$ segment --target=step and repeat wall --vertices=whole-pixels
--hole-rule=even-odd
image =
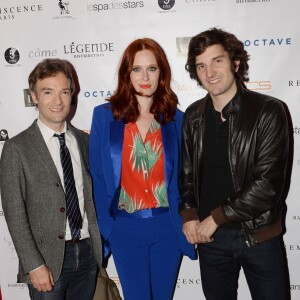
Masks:
[[[46,58],[61,58],[69,60],[76,70],[80,87],[75,114],[72,121],[74,126],[89,132],[94,107],[104,102],[115,90],[118,64],[123,51],[135,38],[148,37],[155,39],[166,51],[172,70],[173,77],[172,86],[179,98],[180,108],[184,111],[188,105],[206,94],[188,75],[184,68],[186,60],[188,42],[192,36],[212,27],[218,27],[231,32],[241,39],[250,55],[250,81],[247,85],[249,89],[268,94],[285,101],[289,108],[293,124],[294,152],[292,173],[289,193],[287,197],[286,231],[284,241],[289,266],[291,299],[300,299],[300,205],[299,196],[300,156],[299,151],[300,119],[300,55],[299,17],[300,5],[299,0],[105,0],[5,0],[0,0],[0,128],[1,132],[0,145],[0,155],[6,138],[11,138],[29,126],[38,114],[28,94],[27,77],[37,63]],[[0,203],[0,283],[3,300],[29,300],[26,284],[16,282],[18,260],[16,252],[7,228],[2,208]],[[184,257],[178,278],[174,299],[205,299],[202,292],[198,261],[190,261]],[[251,299],[243,273],[242,272],[239,287],[239,299]],[[111,258],[108,265],[108,273],[122,290]]]

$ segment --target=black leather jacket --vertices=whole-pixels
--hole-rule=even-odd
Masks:
[[[229,159],[235,194],[223,201],[221,205],[211,212],[214,221],[219,225],[229,222],[240,222],[246,234],[249,247],[280,234],[283,228],[281,223],[283,206],[282,194],[284,186],[286,168],[288,156],[288,134],[286,114],[281,101],[269,96],[251,91],[239,86],[236,96],[224,107],[222,114],[225,119],[229,118]],[[184,116],[183,129],[182,156],[182,169],[181,183],[182,201],[179,210],[184,222],[199,218],[197,213],[201,197],[201,176],[203,141],[205,126],[205,108],[209,95],[195,102],[187,108]]]

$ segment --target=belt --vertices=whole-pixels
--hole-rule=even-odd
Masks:
[[[74,239],[70,240],[66,240],[65,243],[70,244],[76,244],[81,242],[85,240],[86,239]]]
[[[158,208],[151,208],[147,209],[139,210],[133,213],[128,213],[127,211],[123,210],[119,210],[116,212],[116,216],[120,217],[135,218],[148,218],[153,217],[169,212],[169,207],[160,207]]]

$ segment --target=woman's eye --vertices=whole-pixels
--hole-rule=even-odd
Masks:
[[[134,67],[133,70],[133,72],[139,72],[141,70],[140,67]]]
[[[151,67],[149,67],[148,70],[153,72],[157,70],[157,67],[153,66]]]

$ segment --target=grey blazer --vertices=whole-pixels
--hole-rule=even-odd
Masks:
[[[28,273],[43,264],[47,265],[52,272],[55,281],[59,278],[64,258],[66,219],[65,200],[65,196],[61,181],[47,146],[35,121],[30,127],[16,136],[5,142],[2,153],[0,164],[0,185],[3,210],[19,259],[19,267],[18,282],[30,283]],[[84,193],[84,204],[87,215],[92,247],[97,264],[101,266],[102,256],[102,249],[100,233],[96,221],[96,216],[92,196],[92,186],[88,164],[88,143],[89,135],[68,124],[68,128],[76,138],[81,156]]]

